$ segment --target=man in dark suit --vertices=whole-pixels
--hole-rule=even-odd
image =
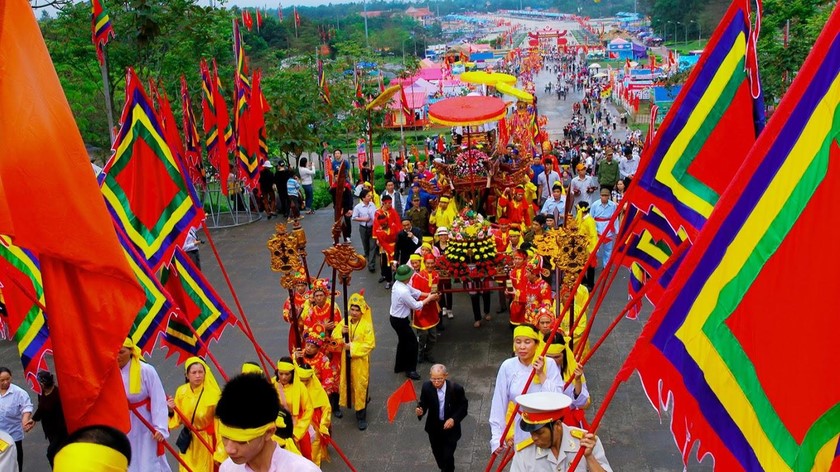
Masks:
[[[448,374],[445,366],[441,364],[434,364],[430,370],[430,380],[422,384],[420,399],[415,412],[419,421],[426,412],[430,415],[426,418],[425,430],[428,434],[433,454],[440,470],[444,472],[451,472],[455,471],[454,462],[454,454],[461,435],[461,422],[468,414],[468,402],[463,387],[447,379]]]
[[[403,217],[401,222],[402,228],[397,237],[395,248],[394,260],[393,264],[398,265],[408,264],[409,257],[422,245],[422,232],[420,228],[413,227],[411,220],[407,217]]]

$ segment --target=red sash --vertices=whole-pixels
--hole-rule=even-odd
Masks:
[[[150,397],[147,398],[139,402],[131,403],[130,401],[128,406],[131,410],[135,410],[144,407],[151,413],[151,404]],[[158,441],[157,446],[157,456],[163,456],[165,451],[162,443]],[[140,414],[135,411],[135,414]],[[149,432],[153,435],[154,433]]]

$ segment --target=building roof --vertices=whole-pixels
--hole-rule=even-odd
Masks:
[[[420,18],[429,16],[433,16],[433,15],[429,8],[425,7],[418,8],[410,7],[405,11],[405,14],[416,18]]]
[[[405,95],[409,106],[412,109],[418,109],[423,107],[427,102],[428,94],[424,91],[406,91]],[[401,101],[400,94],[396,93],[389,104],[389,109],[394,110],[399,110],[401,107]]]

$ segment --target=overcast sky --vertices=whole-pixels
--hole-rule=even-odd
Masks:
[[[227,7],[234,5],[241,7],[277,8],[278,4],[282,5],[283,9],[294,6],[315,6],[333,3],[334,4],[353,3],[358,0],[301,0],[287,0],[278,2],[277,0],[235,0],[226,2]],[[210,0],[200,0],[199,4],[210,4]]]

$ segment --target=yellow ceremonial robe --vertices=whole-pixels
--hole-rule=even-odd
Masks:
[[[367,393],[370,375],[370,353],[375,347],[375,338],[372,325],[362,317],[357,324],[349,323],[349,340],[351,344],[350,354],[351,360],[351,392],[353,408],[358,411],[366,408]],[[346,377],[347,368],[346,363],[346,354],[342,351],[341,358],[340,405],[344,407],[349,407],[347,396]],[[334,340],[339,341],[343,339],[342,331],[343,321],[337,324],[332,334]]]
[[[213,448],[215,440],[214,422],[215,416],[215,406],[219,400],[219,391],[205,390],[202,395],[202,388],[194,391],[188,383],[177,388],[174,398],[177,407],[188,419],[192,418],[195,409],[195,416],[192,423],[203,440]],[[195,435],[186,452],[180,455],[193,471],[212,471],[214,465],[213,454]],[[169,428],[171,432],[183,424],[179,415],[175,414],[169,421]],[[183,466],[179,466],[179,471],[187,471]]]

